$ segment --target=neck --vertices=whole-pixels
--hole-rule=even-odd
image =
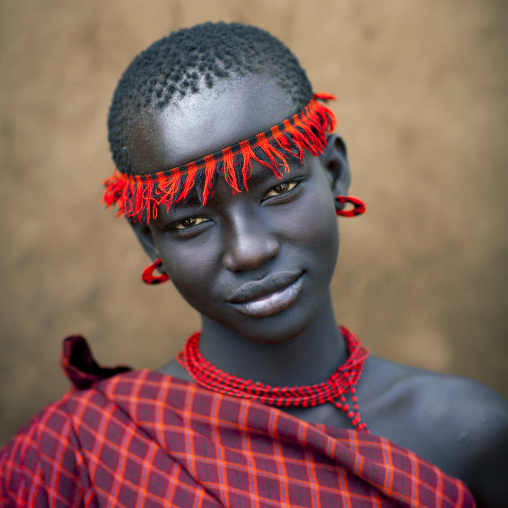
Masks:
[[[274,386],[296,386],[309,385],[326,381],[335,370],[346,361],[348,355],[346,345],[336,323],[329,295],[320,313],[307,329],[284,343],[268,344],[249,340],[203,316],[202,321],[202,332],[200,340],[200,349],[204,357],[219,369],[236,376]]]

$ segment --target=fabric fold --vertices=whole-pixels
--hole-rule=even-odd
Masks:
[[[308,423],[274,408],[246,399],[238,399],[206,390],[192,383],[146,369],[129,371],[124,367],[109,369],[99,366],[93,359],[84,338],[69,340],[64,348],[63,364],[75,385],[74,390],[46,408],[26,425],[0,453],[0,508],[17,506],[17,502],[36,507],[55,506],[219,507],[244,508],[294,507],[319,508],[343,506],[352,507],[475,507],[472,496],[461,481],[450,477],[413,453],[377,436],[356,431]]]

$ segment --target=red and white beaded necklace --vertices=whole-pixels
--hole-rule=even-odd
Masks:
[[[344,412],[350,419],[354,427],[359,431],[368,432],[366,424],[361,421],[356,393],[356,386],[360,378],[368,352],[361,344],[357,337],[344,327],[340,327],[348,348],[349,356],[346,362],[336,370],[326,382],[307,386],[281,387],[275,387],[237,377],[229,374],[216,367],[203,357],[199,348],[200,333],[193,334],[187,341],[182,352],[178,355],[177,360],[197,384],[212,391],[235,397],[249,399],[275,407],[288,406],[311,407],[326,403],[331,403]],[[351,392],[352,408],[347,404],[346,395]]]

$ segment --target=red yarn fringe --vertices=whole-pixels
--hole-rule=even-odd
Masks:
[[[106,188],[102,201],[109,207],[116,204],[118,208],[117,216],[126,217],[132,222],[138,221],[148,223],[151,219],[156,218],[159,206],[164,206],[168,209],[175,203],[186,200],[193,188],[197,188],[203,205],[212,196],[216,175],[220,171],[235,193],[248,189],[247,183],[252,173],[251,161],[253,160],[271,169],[277,177],[281,178],[283,173],[289,172],[288,158],[295,158],[303,163],[305,149],[314,156],[321,154],[327,146],[327,135],[335,129],[336,121],[334,113],[326,107],[318,103],[316,99],[327,101],[336,99],[333,95],[325,93],[317,93],[301,112],[268,130],[249,139],[187,164],[157,173],[144,175],[132,175],[115,170],[112,176],[103,181]]]

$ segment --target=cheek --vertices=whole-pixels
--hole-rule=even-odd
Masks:
[[[319,262],[334,266],[337,258],[339,244],[338,227],[333,199],[329,191],[325,188],[318,192],[311,193],[302,201],[298,214],[294,214],[290,219],[297,245],[311,251]]]
[[[210,274],[196,267],[193,263],[189,264],[187,263],[188,269],[180,269],[169,274],[172,282],[174,286],[187,303],[200,312],[206,312],[206,306],[213,302],[213,282]]]
[[[214,258],[209,248],[206,249],[196,244],[196,242],[180,243],[176,246],[169,242],[159,241],[157,243],[164,265],[173,284],[185,300],[194,306],[194,302],[198,302],[199,300],[209,298],[210,289],[213,285],[214,281],[214,277],[217,271],[214,267]]]

